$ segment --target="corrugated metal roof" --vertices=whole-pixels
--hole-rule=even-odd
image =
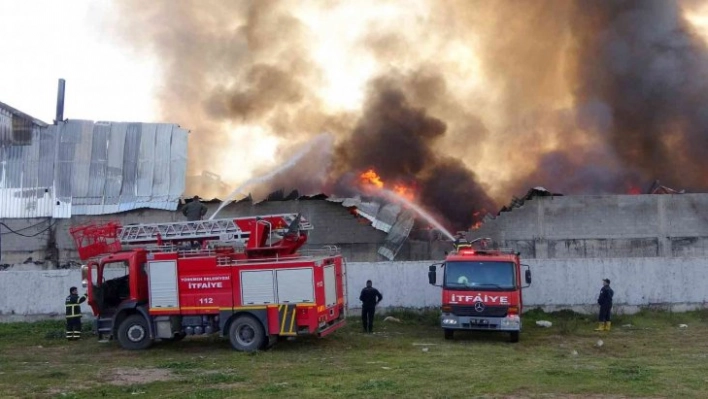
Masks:
[[[0,149],[0,217],[9,218],[49,217],[67,218],[73,215],[90,215],[107,214],[142,208],[173,210],[177,209],[179,197],[184,193],[187,156],[187,131],[173,124],[122,123],[70,120],[58,124],[34,128],[30,145],[4,145]]]

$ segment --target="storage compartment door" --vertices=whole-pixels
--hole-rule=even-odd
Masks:
[[[242,305],[267,304],[275,303],[274,280],[274,274],[272,270],[261,270],[257,271],[241,271]]]
[[[150,308],[179,308],[179,302],[178,289],[177,268],[176,261],[152,261],[148,263],[149,292],[150,292],[149,304]]]
[[[334,265],[324,267],[325,298],[326,306],[327,307],[336,305],[337,299],[336,277],[335,273],[335,269]]]
[[[277,279],[277,283],[278,303],[314,303],[314,277],[312,268],[306,268],[304,269],[284,269],[276,271]]]

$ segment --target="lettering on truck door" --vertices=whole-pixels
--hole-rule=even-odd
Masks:
[[[187,311],[212,310],[217,310],[221,308],[228,308],[232,306],[232,292],[231,275],[227,273],[212,271],[207,274],[194,275],[188,274],[180,276],[180,289],[182,304],[182,309]]]

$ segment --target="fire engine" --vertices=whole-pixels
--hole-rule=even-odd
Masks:
[[[189,335],[217,334],[228,337],[234,350],[255,351],[272,346],[279,338],[309,335],[323,337],[344,326],[346,315],[345,261],[336,247],[329,247],[319,252],[307,253],[297,251],[305,244],[311,224],[299,214],[279,214],[266,216],[167,223],[121,225],[116,222],[93,223],[70,228],[81,259],[88,262],[82,268],[83,286],[87,288],[88,302],[96,318],[95,330],[101,341],[116,339],[123,348],[131,350],[147,349],[155,340],[178,341]]]
[[[521,265],[518,252],[499,250],[487,250],[485,244],[490,240],[485,238],[462,244],[456,245],[456,249],[448,254],[444,262],[431,265],[428,272],[428,277],[430,285],[436,285],[438,268],[443,270],[442,286],[442,302],[440,322],[445,339],[453,339],[454,332],[474,330],[509,332],[511,342],[518,342],[521,329],[522,297],[522,289],[531,285],[531,272],[528,265]],[[521,268],[525,269],[525,286],[521,281]],[[472,247],[475,242],[484,245],[480,248]]]

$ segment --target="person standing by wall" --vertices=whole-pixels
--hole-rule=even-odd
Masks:
[[[613,303],[613,297],[614,293],[610,286],[610,280],[606,278],[603,281],[603,287],[602,287],[597,301],[600,306],[599,317],[599,325],[596,331],[610,331],[611,327],[611,310]]]
[[[81,338],[81,331],[82,327],[81,320],[82,315],[81,312],[81,303],[85,302],[87,298],[87,293],[80,297],[79,298],[77,291],[77,287],[70,287],[70,295],[66,297],[65,301],[66,315],[66,338],[69,340],[77,340]]]
[[[188,221],[194,221],[201,220],[203,216],[207,213],[207,206],[200,202],[200,197],[195,195],[191,202],[187,203],[182,209],[182,214],[186,217]]]
[[[365,333],[373,333],[373,322],[376,306],[382,299],[382,294],[377,289],[372,286],[372,281],[367,279],[366,286],[362,291],[359,298],[362,303],[362,318],[363,328]]]

